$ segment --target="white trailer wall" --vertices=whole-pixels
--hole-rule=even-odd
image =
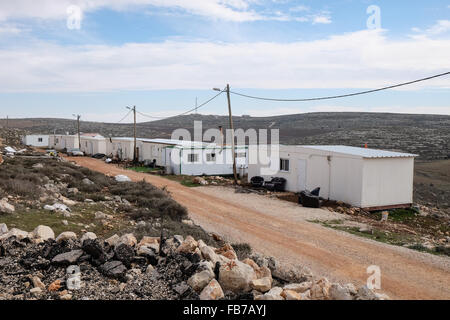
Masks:
[[[81,136],[81,150],[87,155],[93,155],[99,153],[106,154],[106,140],[105,138],[89,137],[85,137]]]
[[[49,139],[49,148],[52,148],[58,150],[66,150],[70,149],[77,148],[79,147],[78,140],[78,136],[72,135],[51,135]]]
[[[29,146],[40,147],[48,147],[49,145],[49,135],[27,135],[23,137],[22,141],[25,145]]]
[[[382,158],[378,159],[365,159],[363,167],[363,177],[364,175],[363,186],[362,207],[374,207],[379,206],[381,202],[386,206],[392,205],[407,204],[413,203],[413,184],[414,158]]]
[[[177,146],[172,148],[169,147],[165,148],[166,159],[165,162],[170,161],[170,167],[173,174],[191,175],[195,176],[202,175],[229,175],[233,174],[232,148],[228,147],[223,148],[219,147],[213,148],[189,148]],[[238,171],[241,166],[247,168],[248,153],[246,147],[236,147],[236,152],[237,156],[236,160],[237,167]],[[189,161],[190,155],[195,155],[196,161],[193,162]],[[207,155],[211,155],[214,154],[214,157]]]
[[[134,142],[132,138],[110,138],[112,139],[106,138],[106,154],[116,156],[123,160],[131,160],[133,159],[134,149]],[[139,142],[138,141],[137,146],[139,146]]]

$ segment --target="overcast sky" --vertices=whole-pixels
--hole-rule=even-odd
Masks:
[[[450,2],[437,0],[423,1],[307,0],[74,0],[17,0],[0,2],[0,117],[59,117],[70,118],[73,113],[81,114],[84,120],[118,122],[126,113],[125,105],[136,105],[141,112],[156,116],[173,115],[193,107],[197,96],[199,104],[214,95],[213,87],[223,87],[229,82],[234,91],[267,97],[300,98],[349,93],[417,79],[450,70]],[[232,96],[233,112],[237,115],[246,114],[261,116],[319,111],[374,111],[412,113],[450,114],[450,76],[396,90],[340,100],[299,103],[264,102]],[[224,95],[198,111],[205,114],[226,114],[227,107]],[[140,116],[139,120],[149,120]]]

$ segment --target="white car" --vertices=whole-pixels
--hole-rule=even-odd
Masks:
[[[67,151],[67,155],[70,156],[84,156],[84,154],[81,150],[77,148],[72,148],[74,149],[70,149]]]

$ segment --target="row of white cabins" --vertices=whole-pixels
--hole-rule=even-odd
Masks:
[[[263,153],[271,158],[268,164],[263,164],[259,161],[249,161],[249,152],[256,146],[236,146],[236,158],[237,168],[240,174],[248,173],[248,180],[255,176],[261,176],[268,180],[274,177],[282,177],[286,179],[286,190],[296,192],[321,187],[321,197],[341,201],[357,207],[368,208],[391,208],[412,205],[413,199],[414,158],[418,155],[412,154],[346,146],[309,146],[279,145],[277,159],[271,156],[271,146],[257,146],[257,153]],[[232,162],[232,150],[230,146],[199,142],[165,139],[138,139],[137,140],[138,161],[153,162],[158,166],[166,167],[167,172],[178,175],[228,175],[233,173]],[[133,160],[134,146],[134,139],[125,137],[106,138],[96,134],[84,134],[80,136],[80,148],[87,156],[99,153],[117,157],[124,160]],[[47,147],[59,150],[78,148],[78,135],[49,135]],[[46,137],[35,136],[32,140],[39,139],[40,144],[45,143]],[[266,170],[271,167],[275,167],[273,172]]]

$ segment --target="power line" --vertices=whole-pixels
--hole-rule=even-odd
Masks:
[[[376,89],[365,91],[342,95],[311,98],[295,99],[288,99],[270,98],[253,96],[235,92],[230,91],[230,93],[240,96],[253,99],[264,100],[268,101],[291,102],[304,102],[308,101],[327,100],[354,96],[372,93],[399,87],[421,82],[440,77],[445,76],[450,74],[450,72],[444,73],[425,78],[412,81],[395,85],[393,85]]]
[[[186,111],[182,113],[176,115],[165,117],[160,117],[148,115],[144,113],[137,111],[136,112],[141,115],[145,117],[155,119],[159,119],[159,120],[171,118],[181,116],[189,113],[195,111],[211,102],[211,101],[215,99],[224,92],[226,91],[222,90],[211,98],[201,104],[197,106],[192,109]]]
[[[118,123],[120,123],[127,118],[132,111],[131,109],[122,119],[117,122]]]

